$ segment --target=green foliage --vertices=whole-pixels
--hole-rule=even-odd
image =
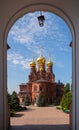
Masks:
[[[27,94],[24,100],[24,104],[25,106],[29,106],[30,104],[30,102],[28,94]]]
[[[27,108],[26,107],[22,107],[22,110],[27,110]]]
[[[66,95],[65,93],[60,104],[63,110],[64,109],[70,109],[71,99],[72,101],[72,95],[70,90],[68,93],[67,91]]]
[[[19,111],[23,111],[28,109],[25,107],[19,106],[18,112]]]
[[[71,84],[67,83],[64,88],[64,94],[68,93],[70,90],[70,85]]]
[[[70,110],[63,110],[63,112],[68,113],[70,113]]]
[[[45,106],[45,104],[41,91],[40,93],[37,101],[37,105],[38,107]]]
[[[55,106],[59,105],[57,104],[57,100],[54,100],[52,104]]]
[[[13,110],[10,111],[10,116],[13,117],[14,117],[15,113],[15,111]]]
[[[56,110],[57,109],[61,110],[63,108],[60,106],[56,106]]]
[[[20,104],[19,103],[19,99],[17,94],[14,90],[11,96],[11,101],[10,105],[11,109],[15,110],[16,112],[19,108]]]
[[[63,96],[60,104],[63,110],[70,109],[71,99],[72,101],[72,95],[70,89],[70,85],[71,84],[67,83],[64,89],[64,95]]]
[[[8,92],[8,102],[10,105],[11,100],[11,96]]]
[[[19,103],[19,99],[17,94],[14,90],[13,93],[10,95],[8,92],[8,102],[10,106],[10,116],[14,117],[12,116],[14,116],[16,111],[21,111],[26,110],[26,107],[21,107]]]

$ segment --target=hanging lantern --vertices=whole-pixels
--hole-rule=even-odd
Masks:
[[[40,27],[44,26],[44,22],[45,18],[43,14],[42,16],[42,12],[40,12],[40,16],[36,18],[38,18],[39,25]]]

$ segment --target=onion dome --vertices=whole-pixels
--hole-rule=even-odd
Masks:
[[[34,60],[32,60],[32,62],[30,64],[31,67],[36,66],[36,64]]]
[[[52,66],[53,64],[53,62],[52,61],[48,61],[47,64],[47,66]]]
[[[52,63],[50,56],[51,57],[49,52],[49,59],[47,63],[47,67],[48,65],[49,67],[53,65],[53,61]]]
[[[38,64],[44,64],[46,60],[45,59],[42,55],[42,46],[40,46],[40,55],[38,59],[37,60]]]
[[[38,63],[43,64],[44,64],[46,60],[45,59],[43,56],[40,56],[37,60]]]

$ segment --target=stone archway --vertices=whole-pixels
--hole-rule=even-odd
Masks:
[[[78,80],[76,80],[76,77],[79,76],[78,72],[77,74],[77,70],[79,63],[79,62],[77,62],[76,58],[78,58],[78,51],[76,54],[77,47],[75,46],[76,44],[75,37],[75,33],[74,28],[67,12],[68,11],[65,11],[65,3],[66,3],[65,1],[63,8],[64,6],[63,10],[61,6],[60,7],[61,3],[58,6],[58,4],[54,2],[54,3],[51,1],[48,3],[44,0],[45,1],[40,3],[39,0],[37,2],[36,0],[33,2],[24,2],[23,4],[18,2],[19,4],[20,5],[16,8],[15,4],[13,5],[14,9],[13,8],[14,13],[13,11],[9,17],[8,15],[8,21],[7,19],[6,24],[2,24],[5,26],[2,26],[1,43],[1,50],[0,48],[1,52],[0,53],[2,57],[1,60],[0,67],[1,73],[0,84],[2,87],[0,88],[1,92],[0,100],[2,103],[1,110],[1,114],[0,118],[1,118],[0,120],[2,121],[0,127],[0,129],[2,129],[6,130],[8,128],[7,117],[8,117],[7,112],[8,111],[7,106],[7,76],[6,77],[7,73],[7,68],[6,66],[7,62],[6,58],[7,60],[6,49],[6,43],[8,32],[13,23],[20,17],[24,14],[30,12],[39,10],[48,11],[55,13],[64,19],[67,23],[68,24],[71,31],[73,40],[72,41],[73,60],[73,67],[72,65],[73,69],[73,78],[72,82],[73,80],[72,86],[73,84],[73,130],[78,130],[79,128],[78,124],[79,118],[77,115],[79,113],[78,110],[79,106],[78,99],[78,93],[79,89],[78,88]],[[78,91],[77,91],[76,91],[74,86],[76,86],[77,89]],[[77,108],[77,113],[76,110],[75,105]],[[76,101],[77,98],[77,103]],[[15,1],[14,3],[16,3]],[[76,95],[77,93],[77,97]],[[77,121],[77,125],[76,123]]]

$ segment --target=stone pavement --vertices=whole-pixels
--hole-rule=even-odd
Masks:
[[[60,110],[59,110],[54,107],[28,107],[28,109],[26,111],[22,112],[20,112],[16,113],[15,117],[12,117],[11,120],[11,125],[10,130],[50,130],[48,129],[53,130],[69,130],[69,114],[64,113]]]

